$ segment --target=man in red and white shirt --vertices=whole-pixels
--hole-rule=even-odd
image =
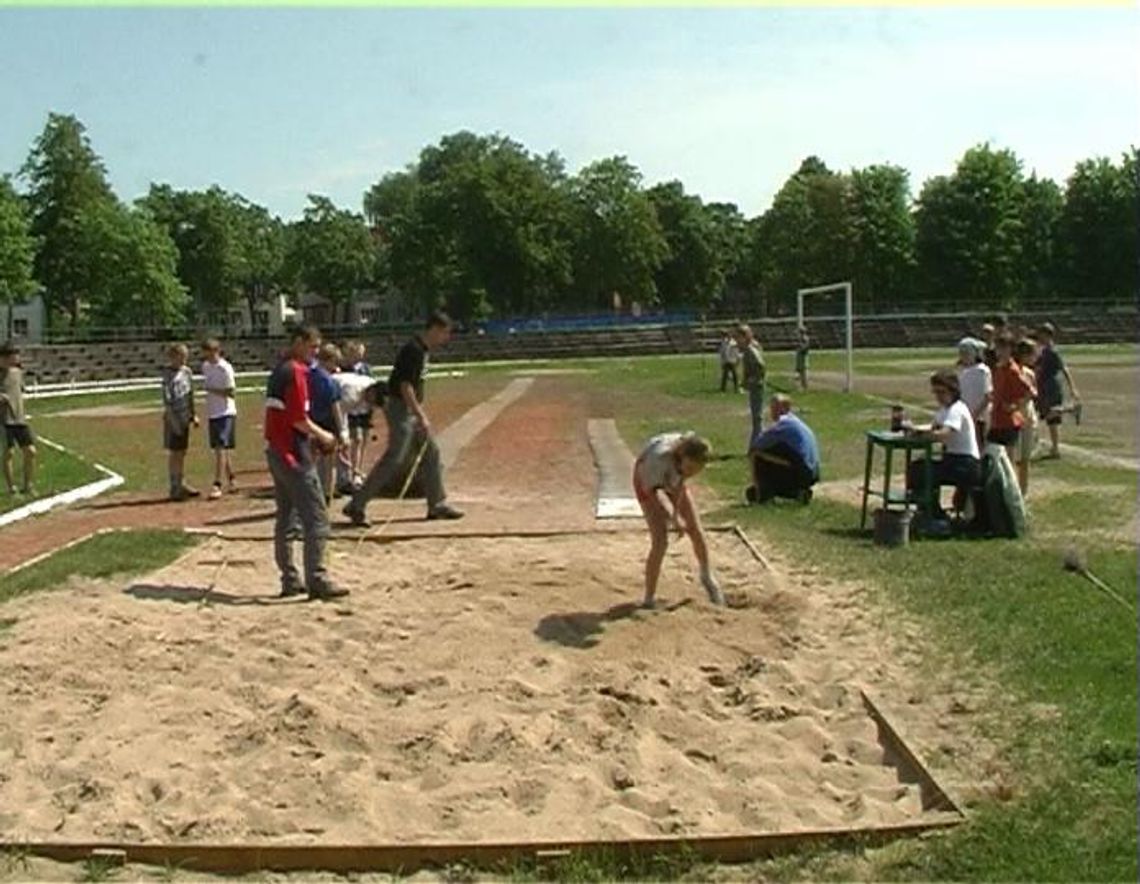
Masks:
[[[302,326],[291,332],[288,355],[274,368],[268,380],[265,422],[266,456],[274,484],[276,511],[274,550],[276,562],[281,574],[281,595],[286,597],[308,592],[310,599],[330,599],[345,596],[349,591],[331,585],[324,562],[324,550],[329,532],[329,522],[320,481],[311,449],[313,442],[327,450],[334,448],[336,441],[332,434],[316,425],[309,416],[308,368],[321,342],[320,333],[313,326]],[[298,521],[302,527],[304,584],[294,564],[289,534]]]

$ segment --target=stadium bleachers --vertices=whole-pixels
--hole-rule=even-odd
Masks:
[[[731,320],[691,324],[612,327],[592,330],[522,331],[511,334],[457,334],[438,360],[450,362],[669,354],[716,351],[722,332],[732,326]],[[24,363],[33,384],[53,384],[156,377],[166,363],[165,342],[127,342],[26,346]],[[981,314],[938,314],[930,315],[887,315],[856,317],[852,325],[855,347],[951,346],[964,335],[976,334],[987,317]],[[1136,308],[1110,310],[1012,314],[1010,322],[1032,328],[1049,319],[1058,326],[1062,343],[1104,343],[1137,340],[1140,324]],[[285,345],[282,339],[239,339],[223,342],[228,356],[238,371],[267,371]],[[795,318],[764,318],[750,321],[764,348],[774,351],[789,350],[795,347]],[[807,318],[813,349],[841,349],[845,344],[845,326],[842,318]],[[367,343],[369,362],[378,365],[389,364],[404,337],[390,332],[359,337]],[[192,347],[192,365],[198,355]]]

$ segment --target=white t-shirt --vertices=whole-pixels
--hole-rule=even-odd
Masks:
[[[208,420],[237,414],[236,403],[233,396],[211,391],[236,388],[236,380],[232,365],[224,358],[219,358],[218,362],[202,361],[202,371],[206,393],[206,409]]]
[[[992,394],[993,389],[992,374],[990,368],[982,362],[960,368],[958,375],[961,399],[966,405],[972,414],[978,415],[978,419],[988,421],[990,409],[988,405],[982,410],[987,394]]]
[[[370,407],[364,404],[364,391],[377,382],[372,377],[351,372],[341,371],[331,376],[341,391],[341,406],[347,413],[367,413]]]
[[[933,426],[949,428],[952,432],[944,443],[944,450],[946,454],[967,455],[978,460],[980,456],[973,419],[967,406],[962,400],[958,400],[948,407],[939,408],[934,415]]]
[[[651,438],[636,462],[636,475],[638,486],[647,491],[652,491],[658,488],[662,488],[673,495],[681,488],[684,478],[677,468],[673,452],[673,448],[682,437],[682,433],[666,433]]]

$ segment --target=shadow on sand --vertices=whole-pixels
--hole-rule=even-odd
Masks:
[[[659,608],[645,609],[639,604],[628,602],[619,604],[601,612],[581,612],[545,615],[538,623],[533,633],[541,640],[581,649],[594,648],[601,639],[607,623],[652,616],[675,611],[692,603],[692,599],[683,599],[677,602],[666,604],[659,601]]]

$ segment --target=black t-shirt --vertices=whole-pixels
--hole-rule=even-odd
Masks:
[[[413,386],[417,401],[423,402],[424,386],[423,379],[426,372],[428,348],[420,337],[416,336],[400,348],[388,381],[388,389],[393,397],[400,397],[400,386],[406,382]]]

